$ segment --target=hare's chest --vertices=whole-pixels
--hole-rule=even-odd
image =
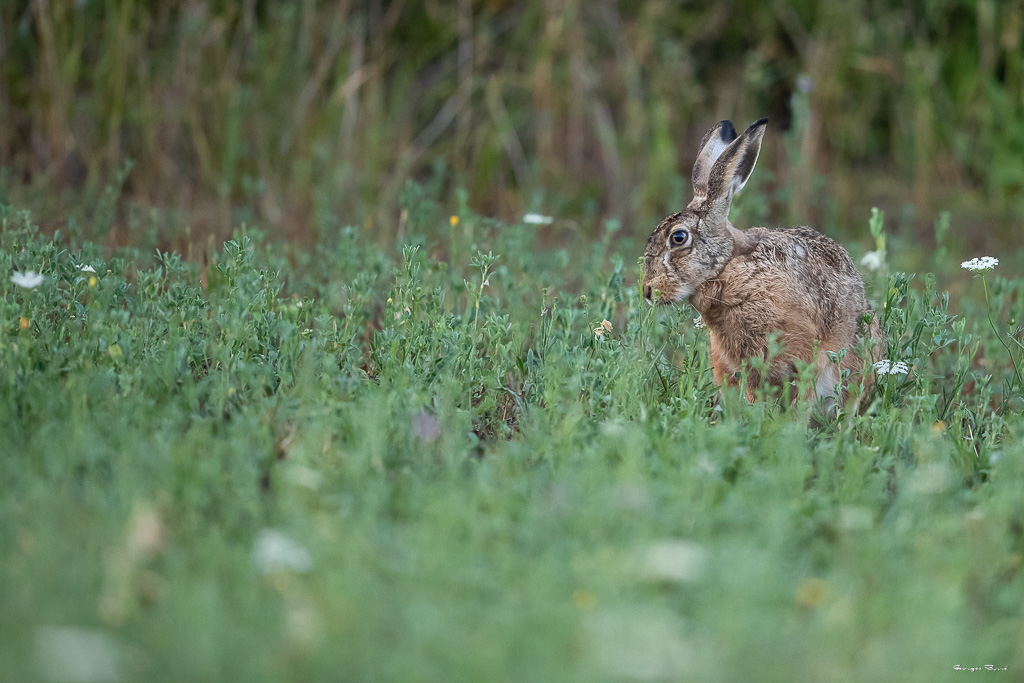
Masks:
[[[711,363],[716,385],[734,385],[744,373],[753,370],[748,361],[752,359],[769,360],[767,368],[762,367],[755,374],[772,385],[781,385],[794,373],[794,367],[788,354],[782,354],[770,359],[768,339],[767,335],[760,335],[747,330],[745,334],[721,334],[712,329],[710,336]]]
[[[788,347],[791,336],[784,322],[772,314],[771,310],[754,305],[745,305],[728,310],[709,326],[711,349],[713,357],[725,372],[738,372],[745,361],[753,358],[765,360],[776,354],[772,352],[771,340],[774,335],[780,348],[784,346]]]
[[[709,328],[712,346],[719,349],[719,354],[731,364],[738,365],[746,358],[757,357],[764,358],[767,350],[769,335],[779,327],[779,322],[771,312],[757,302],[748,300],[735,306],[721,308],[709,323]]]

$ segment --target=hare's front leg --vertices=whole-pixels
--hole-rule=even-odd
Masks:
[[[734,388],[740,386],[739,365],[727,356],[712,337],[711,350],[711,359],[714,381],[721,388]],[[761,374],[754,369],[747,374],[745,392],[746,398],[749,403],[753,403],[756,399],[756,391],[761,383]]]
[[[717,386],[722,387],[726,386],[733,387],[737,385],[738,381],[735,376],[737,368],[735,364],[725,355],[713,334],[710,341],[710,354],[714,381]]]

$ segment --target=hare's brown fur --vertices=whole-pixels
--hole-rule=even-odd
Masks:
[[[755,164],[766,121],[760,120],[738,138],[730,123],[724,121],[706,134],[693,173],[695,197],[685,210],[667,217],[649,237],[644,255],[644,294],[650,301],[654,290],[659,290],[658,302],[674,302],[688,298],[701,315],[710,332],[712,362],[716,384],[734,384],[743,360],[756,358],[770,362],[764,378],[752,371],[746,387],[747,398],[753,401],[756,388],[764,382],[773,387],[785,388],[799,361],[815,366],[816,383],[812,395],[829,401],[846,370],[850,374],[839,394],[845,403],[848,385],[863,382],[869,390],[874,376],[863,372],[864,361],[876,361],[884,351],[881,329],[867,301],[862,278],[845,249],[831,239],[806,226],[774,231],[764,228],[736,229],[727,219],[732,197],[745,183]],[[770,356],[769,337],[776,332],[781,352]],[[864,335],[869,339],[867,359],[858,356]],[[846,351],[838,367],[833,356]],[[795,398],[792,386],[787,394]]]

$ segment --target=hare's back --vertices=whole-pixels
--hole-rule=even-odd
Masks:
[[[788,229],[772,230],[764,228],[753,228],[747,231],[757,236],[756,246],[747,257],[750,264],[763,271],[774,271],[774,275],[796,283],[807,285],[812,291],[829,281],[844,291],[850,288],[863,292],[863,280],[847,251],[840,244],[811,228],[797,227]]]
[[[863,280],[846,250],[834,240],[808,227],[797,227],[781,230],[756,229],[759,242],[748,257],[750,266],[774,288],[774,296],[792,300],[789,304],[801,309],[812,309],[815,317],[822,326],[828,328],[844,317],[858,317],[869,309],[865,294]]]
[[[812,228],[801,226],[792,228],[769,232],[783,245],[797,257],[796,262],[804,261],[808,268],[820,270],[824,274],[834,274],[841,277],[851,277],[863,290],[863,281],[847,250],[834,240]]]

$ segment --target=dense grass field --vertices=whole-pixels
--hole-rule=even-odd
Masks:
[[[0,675],[4,680],[289,681],[563,681],[628,680],[739,681],[1019,680],[1024,674],[1024,461],[1020,338],[1024,285],[1008,259],[981,277],[959,267],[970,256],[947,246],[949,222],[939,221],[934,254],[924,255],[893,239],[865,272],[870,298],[889,333],[888,359],[907,363],[908,373],[880,375],[871,409],[811,429],[808,405],[752,404],[712,386],[707,337],[688,308],[644,306],[636,287],[641,242],[622,238],[614,223],[593,227],[585,240],[573,224],[500,223],[462,207],[456,215],[411,192],[399,230],[404,248],[384,252],[342,221],[312,252],[269,241],[251,229],[188,260],[174,253],[107,250],[37,233],[27,212],[0,207]],[[887,246],[881,214],[872,219],[875,249]],[[854,258],[872,246],[866,218]],[[972,674],[954,669],[987,665],[1007,670]],[[902,261],[919,263],[922,273],[897,272]]]

